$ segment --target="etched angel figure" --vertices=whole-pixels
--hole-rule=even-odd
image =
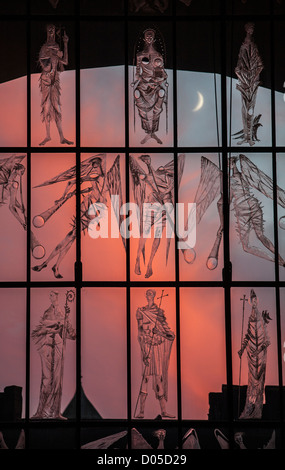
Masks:
[[[262,124],[258,123],[261,117],[261,114],[254,116],[254,112],[258,88],[260,83],[259,76],[264,67],[256,45],[252,38],[254,30],[254,23],[247,23],[245,26],[246,36],[239,51],[238,62],[235,70],[238,80],[236,87],[241,93],[242,105],[242,115],[243,129],[234,135],[236,139],[240,138],[239,144],[247,143],[251,146],[255,144],[255,141],[258,141],[257,134],[257,130]]]
[[[160,116],[163,110],[163,105],[165,104],[167,113],[168,91],[167,73],[164,68],[164,60],[163,56],[156,48],[154,44],[156,40],[156,32],[152,29],[148,29],[144,31],[143,39],[144,47],[136,53],[136,59],[135,78],[131,85],[133,86],[134,101],[137,108],[141,123],[142,128],[147,135],[142,139],[141,144],[146,143],[149,139],[154,139],[157,143],[162,144],[161,139],[155,134],[159,129],[159,124]]]
[[[255,189],[268,198],[273,199],[273,180],[261,170],[248,158],[244,155],[229,157],[230,185],[230,196],[229,203],[233,206],[233,210],[236,220],[236,230],[244,251],[255,256],[274,262],[275,260],[275,249],[274,245],[264,232],[264,216],[261,202],[253,195],[252,190]],[[214,244],[207,261],[207,267],[214,270],[218,264],[218,254],[223,232],[223,201],[222,172],[217,165],[205,157],[201,157],[201,175],[194,202],[196,203],[197,224],[199,224],[204,214],[215,199],[218,198],[217,205],[220,221],[220,225],[218,229]],[[281,207],[285,208],[285,191],[277,185],[277,202]],[[257,238],[265,248],[263,249],[251,244],[250,236],[253,232]],[[278,254],[279,266],[285,266],[285,260]],[[186,249],[183,253],[186,263],[188,254]],[[281,221],[285,218],[281,217],[279,223],[282,229]]]
[[[9,157],[0,158],[0,207],[9,202],[9,209],[14,216],[25,230],[27,230],[27,226],[25,214],[25,209],[22,197],[22,187],[23,185],[22,178],[25,172],[25,168],[21,161],[26,157],[23,155],[13,155]]]
[[[141,255],[145,260],[145,245],[152,227],[155,227],[154,238],[145,276],[147,279],[153,275],[153,261],[159,247],[163,232],[166,225],[166,221],[170,214],[166,214],[166,211],[160,209],[167,203],[174,205],[174,160],[155,170],[152,165],[151,158],[149,155],[142,155],[138,158],[147,166],[147,172],[142,168],[134,157],[130,156],[130,169],[132,178],[134,199],[140,210],[140,236],[135,265],[135,273],[141,276]],[[178,179],[180,184],[180,182],[184,167],[185,155],[178,155]],[[153,209],[151,213],[143,210],[144,203],[153,204]],[[167,264],[171,238],[167,238],[166,264]]]
[[[138,340],[140,345],[142,358],[142,380],[140,389],[138,399],[140,405],[138,415],[135,408],[135,417],[140,419],[144,418],[144,413],[146,400],[148,393],[148,387],[149,379],[152,378],[152,384],[155,395],[160,404],[161,414],[162,418],[174,418],[166,410],[166,403],[168,399],[168,370],[171,351],[175,335],[168,326],[164,312],[160,307],[162,299],[165,295],[161,295],[159,306],[154,302],[156,295],[156,291],[149,288],[146,292],[147,305],[137,309],[136,315],[138,326]]]
[[[50,129],[50,125],[51,121],[55,121],[59,135],[61,144],[65,144],[72,145],[73,143],[64,137],[62,127],[62,120],[60,96],[60,72],[64,71],[64,66],[68,65],[68,43],[69,39],[65,31],[63,37],[64,51],[62,52],[59,45],[56,41],[56,26],[51,24],[47,26],[47,40],[40,49],[39,58],[39,62],[42,72],[40,76],[41,106],[41,114],[42,120],[45,124],[46,132],[46,136],[40,144],[42,146],[51,140]]]
[[[27,221],[26,210],[23,198],[23,176],[25,172],[25,166],[21,163],[25,157],[25,155],[12,155],[10,156],[0,157],[0,207],[9,204],[9,210],[21,225],[26,232],[27,230]],[[38,259],[42,258],[46,254],[43,248],[37,240],[33,232],[30,232],[31,238],[31,248],[33,256]]]
[[[239,418],[242,419],[260,419],[262,415],[266,369],[267,355],[267,350],[270,345],[270,341],[267,330],[267,325],[271,319],[267,310],[259,311],[258,306],[258,299],[253,289],[252,288],[250,293],[251,313],[248,320],[248,325],[246,333],[242,341],[242,346],[238,353],[240,359],[245,349],[247,353],[248,367],[248,382],[245,406],[244,409]]]
[[[135,12],[136,13],[140,11],[144,13],[154,13],[158,12],[163,14],[164,12],[168,7],[168,0],[129,0],[129,4],[130,10]]]
[[[129,0],[129,5],[130,11],[133,11],[134,13],[143,12],[141,13],[153,14],[160,12],[158,13],[164,14],[169,5],[169,1],[167,0]],[[192,0],[179,0],[187,6],[191,4]]]
[[[74,301],[74,291],[68,291],[66,297],[65,314],[60,307],[58,298],[60,294],[56,291],[51,291],[49,296],[51,303],[49,307],[44,313],[39,323],[32,332],[32,338],[35,343],[41,359],[42,374],[40,388],[39,402],[36,413],[33,415],[33,419],[61,419],[65,420],[60,411],[62,394],[63,372],[65,345],[66,339],[72,340],[76,340],[76,334],[68,318],[70,311],[67,301]]]
[[[49,0],[50,3],[54,9],[56,9],[59,2],[59,0]]]
[[[81,190],[82,198],[80,209],[80,217],[81,229],[83,232],[88,229],[88,225],[96,214],[89,209],[95,203],[101,203],[105,204],[108,196],[114,195],[119,196],[119,201],[120,207],[122,202],[121,180],[120,173],[120,156],[118,155],[109,171],[106,171],[106,154],[98,154],[83,161],[81,165],[81,184],[88,182],[89,186]],[[55,177],[37,186],[38,187],[54,184],[58,182],[67,181],[67,184],[63,194],[60,199],[56,200],[54,206],[48,209],[41,214],[34,217],[33,222],[34,226],[38,228],[42,227],[48,220],[65,202],[76,194],[76,189],[71,190],[76,183],[76,165],[70,169]],[[60,265],[76,238],[76,220],[72,219],[71,229],[66,236],[54,249],[42,264],[34,266],[32,269],[38,272],[47,267],[52,260],[57,257],[56,263],[52,266],[52,270],[56,278],[62,278],[59,269]]]

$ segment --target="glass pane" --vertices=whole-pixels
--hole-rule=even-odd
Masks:
[[[179,250],[180,261],[179,265],[181,281],[190,280],[221,280],[222,276],[223,262],[222,219],[222,201],[221,157],[214,154],[208,154],[202,157],[197,154],[186,154],[184,168],[179,189],[179,202],[184,204],[184,215],[188,204],[196,204],[194,208],[196,215],[191,206],[187,207],[188,221],[187,230],[189,234],[188,237],[191,241],[191,231],[192,223],[196,225],[196,241],[193,247],[189,243],[189,248]]]
[[[213,402],[209,412],[210,399],[212,394],[221,395],[222,387],[226,382],[226,363],[223,290],[219,288],[181,288],[180,293],[181,371],[182,403],[182,419],[209,419],[215,412],[215,420],[227,420],[226,405],[218,410]]]
[[[282,54],[282,47],[279,47],[282,43],[284,32],[285,23],[277,21],[274,24],[274,33],[275,43],[274,47],[275,55],[275,106],[276,132],[276,144],[281,146],[285,145],[284,127],[285,123],[285,99],[284,64]],[[283,3],[283,9],[285,9],[285,3]]]
[[[76,306],[74,289],[57,288],[52,290],[47,288],[33,288],[31,292],[31,315],[30,332],[31,336],[30,353],[30,417],[37,420],[52,419],[64,420],[75,418],[75,413],[71,412],[76,408],[71,405],[74,398],[76,387]]]
[[[1,427],[1,449],[19,450],[19,449],[23,450],[26,446],[26,439],[25,432],[22,428],[16,429],[9,429]],[[20,455],[20,459],[22,456],[24,455]]]
[[[125,280],[126,272],[126,241],[122,227],[123,220],[120,211],[122,205],[125,200],[125,156],[114,154],[83,154],[81,162],[82,183],[81,214],[81,229],[83,235],[81,239],[82,250],[83,276],[84,280],[102,281],[107,280]]]
[[[83,419],[126,419],[127,415],[127,349],[126,326],[126,293],[124,288],[83,288],[82,293],[82,386],[87,398],[84,398],[85,405],[82,409]]]
[[[34,14],[56,15],[65,14],[74,14],[74,0],[44,0],[46,1],[38,0],[31,0],[31,13]]]
[[[273,200],[272,177],[272,159],[270,154],[251,154],[247,156],[243,155],[229,157],[230,173],[230,193],[231,201],[230,222],[230,248],[233,271],[233,280],[274,280],[274,263],[275,259],[274,248]]]
[[[278,449],[282,448],[280,432],[277,430],[272,428],[262,427],[263,428],[257,427],[243,428],[242,427],[234,429],[234,449],[247,449],[251,450],[268,449]]]
[[[0,9],[0,15],[4,14],[10,14],[8,15],[15,14],[16,11],[17,13],[18,14],[25,14],[27,10],[27,1],[25,0],[12,0],[8,2],[1,2]]]
[[[128,11],[130,15],[153,15],[151,16],[158,15],[170,15],[172,12],[172,0],[157,0],[153,1],[147,0],[128,0]]]
[[[279,252],[281,256],[279,258],[279,277],[281,281],[285,281],[285,260],[285,239],[284,235],[285,225],[285,173],[285,154],[278,154],[276,168],[277,166],[277,203],[278,225],[278,240]]]
[[[191,22],[191,28],[188,22],[179,22],[179,26],[177,29],[177,45],[176,49],[177,65],[178,70],[177,75],[177,96],[178,130],[178,142],[180,146],[219,146],[221,141],[220,131],[221,126],[220,67],[220,29],[216,23],[202,22]]]
[[[20,22],[0,21],[0,58],[2,65],[0,73],[0,100],[1,104],[0,113],[0,146],[11,146],[16,147],[27,145],[27,77],[26,56],[27,52],[26,43],[26,28],[25,23]]]
[[[185,449],[220,450],[229,448],[228,430],[223,427],[214,428],[208,427],[197,427],[193,428],[189,422],[189,427],[184,427],[183,429],[182,448]]]
[[[75,156],[71,154],[33,154],[31,175],[32,187],[32,200],[31,207],[33,232],[36,238],[32,253],[32,280],[74,280],[74,266],[76,255],[75,239],[76,235],[76,227],[75,216],[76,212],[75,189]]]
[[[26,154],[0,154],[0,224],[1,228],[0,233],[0,281],[22,281],[26,279],[26,259],[27,241],[26,237],[27,225],[27,207]]]
[[[175,216],[174,209],[174,158],[169,154],[136,155],[129,156],[130,174],[130,202],[135,205],[130,207],[131,214],[127,219],[130,241],[131,280],[137,280],[174,280],[175,274],[175,258],[174,221]]]
[[[283,0],[273,0],[273,9],[274,13],[278,15],[279,14],[284,14],[285,12],[285,4]],[[275,25],[276,27],[276,22]]]
[[[154,419],[159,416],[170,419],[177,418],[176,361],[176,345],[175,340],[176,322],[175,289],[167,288],[157,289],[131,288],[131,339],[132,371],[132,417],[142,419]]]
[[[2,358],[0,365],[0,421],[17,421],[25,417],[25,404],[26,362],[26,297],[24,289],[4,288],[0,290],[0,354]]]
[[[80,8],[81,14],[88,15],[99,15],[97,16],[104,15],[122,15],[124,11],[124,0],[108,0],[108,2],[100,2],[92,0],[80,0]]]
[[[136,450],[167,449],[177,449],[178,443],[178,433],[176,427],[166,425],[165,423],[161,423],[158,427],[146,427],[148,426],[140,427],[140,426],[132,428],[131,433],[131,448]],[[154,460],[154,454],[151,460],[151,454],[147,454],[142,456],[141,462],[144,464],[150,463],[159,462],[158,455]],[[166,454],[164,457],[165,464],[169,464],[174,461],[172,456],[172,461],[170,456]]]
[[[129,23],[129,64],[133,64],[129,68],[129,137],[130,145],[138,147],[143,146],[154,147],[173,145],[173,111],[172,107],[173,99],[172,47],[171,29],[169,23],[161,23],[155,27],[152,23]]]
[[[31,138],[31,146],[66,146],[73,145],[75,141],[75,65],[74,59],[75,39],[73,23],[67,22],[63,25],[59,24],[48,24],[41,22],[33,22],[31,32]]]
[[[115,426],[113,427],[87,428],[81,428],[81,449],[126,449],[128,445],[128,433],[127,429]],[[103,459],[100,463],[100,458],[105,459],[98,456],[97,464],[104,463]]]
[[[198,0],[200,1],[192,0],[176,0],[176,11],[177,15],[185,16],[188,15],[212,15],[219,14],[221,10],[219,9],[221,8],[220,4],[220,0]]]
[[[250,22],[242,21],[236,21],[228,26],[227,41],[229,45],[228,70],[228,79],[227,83],[228,95],[228,138],[229,145],[235,146],[239,145],[243,146],[268,146],[272,145],[271,131],[271,106],[270,41],[264,39],[270,37],[269,23],[256,21],[255,24]]]
[[[66,428],[60,427],[48,428],[38,427],[35,429],[31,429],[29,433],[29,437],[30,443],[29,447],[32,449],[49,449],[51,450],[76,449],[76,428]]]
[[[232,314],[231,318],[232,326],[232,343],[234,398],[234,417],[240,419],[278,419],[279,413],[279,397],[276,322],[275,291],[271,288],[257,288],[233,288],[231,298]]]
[[[283,382],[284,384],[285,372],[285,288],[280,288],[280,307],[281,327],[281,344],[282,352],[281,350],[282,358],[282,372]],[[283,403],[283,408],[284,410],[285,406]]]
[[[270,14],[270,0],[227,0],[226,5],[228,15],[229,14],[245,15],[249,15]]]
[[[84,21],[81,25],[81,64],[80,81],[81,89],[80,93],[81,105],[81,145],[86,146],[110,147],[123,146],[125,142],[125,122],[124,59],[124,25],[119,22],[90,22]]]

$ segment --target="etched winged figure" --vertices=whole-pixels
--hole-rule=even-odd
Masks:
[[[267,350],[270,345],[270,340],[267,328],[268,323],[271,319],[267,310],[260,311],[258,307],[258,299],[255,291],[251,288],[250,297],[251,313],[248,320],[248,325],[246,333],[242,339],[241,349],[238,352],[240,359],[245,349],[247,354],[248,370],[248,381],[245,405],[239,419],[260,419],[262,416],[267,359]]]
[[[130,167],[133,195],[135,201],[139,209],[140,231],[140,237],[137,252],[135,266],[135,273],[141,276],[141,255],[145,259],[145,245],[152,227],[155,226],[154,240],[153,238],[152,247],[146,270],[145,277],[148,278],[153,275],[153,261],[160,244],[163,232],[166,226],[167,217],[169,217],[165,210],[160,208],[168,204],[170,208],[174,206],[174,160],[171,161],[164,165],[154,169],[150,155],[142,155],[137,158],[130,156]],[[184,167],[185,155],[178,155],[178,186],[180,183]],[[168,260],[171,237],[167,238],[166,259],[166,265]],[[151,213],[143,210],[145,203],[152,204],[153,209]],[[146,169],[139,164],[142,162],[146,165]]]
[[[90,211],[90,207],[97,203],[107,203],[109,198],[113,195],[119,196],[119,204],[121,207],[122,201],[120,158],[119,154],[115,159],[110,169],[106,171],[106,154],[98,154],[84,160],[81,164],[80,184],[87,183],[87,187],[81,188],[81,192],[82,198],[80,208],[80,216],[81,232],[86,231],[95,214],[97,213]],[[42,227],[65,202],[76,195],[76,189],[72,189],[76,184],[76,165],[72,168],[37,186],[37,188],[54,184],[65,181],[67,182],[64,192],[60,198],[56,200],[53,206],[49,208],[41,214],[34,217],[33,222],[34,226],[38,228]],[[53,259],[57,258],[52,270],[56,278],[62,278],[59,269],[60,265],[76,238],[76,218],[74,217],[71,224],[71,229],[60,243],[57,244],[48,257],[43,263],[32,268],[35,271],[40,271],[48,266]]]
[[[0,207],[8,204],[10,211],[20,224],[26,232],[27,230],[27,217],[26,210],[23,198],[23,176],[26,170],[22,162],[26,157],[25,155],[9,155],[11,156],[0,157]],[[34,258],[41,259],[45,254],[45,252],[36,238],[33,232],[30,232],[31,238],[31,250]]]
[[[264,196],[273,200],[273,180],[261,170],[248,158],[244,155],[229,157],[230,189],[229,203],[232,207],[236,222],[236,231],[244,251],[255,256],[274,262],[275,260],[275,248],[273,242],[264,234],[264,215],[262,205],[258,198],[253,195],[253,189],[257,191]],[[222,170],[214,163],[205,157],[201,157],[201,173],[200,180],[195,197],[197,219],[197,224],[199,224],[206,211],[216,198],[217,200],[217,207],[219,215],[220,223],[213,246],[207,261],[207,267],[214,270],[218,264],[218,255],[224,227],[223,218],[223,201]],[[277,202],[281,207],[285,208],[285,191],[277,185]],[[261,242],[264,248],[259,248],[251,243],[250,238],[250,234],[255,234],[256,238]],[[285,260],[278,254],[279,266],[285,266]],[[183,254],[186,262],[187,260],[187,249]],[[280,227],[282,221],[283,217],[279,221]]]

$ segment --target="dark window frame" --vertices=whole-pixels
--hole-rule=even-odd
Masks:
[[[184,427],[207,428],[211,431],[218,426],[228,429],[230,446],[234,448],[234,433],[236,428],[273,428],[280,433],[280,443],[284,443],[284,408],[282,388],[282,347],[280,297],[280,288],[285,288],[285,281],[280,281],[278,259],[278,224],[276,183],[277,179],[277,154],[285,152],[285,147],[276,146],[276,126],[274,85],[275,81],[274,21],[285,20],[285,16],[274,12],[275,0],[270,0],[270,15],[258,15],[257,19],[266,19],[270,25],[272,146],[244,149],[245,153],[255,152],[272,154],[272,167],[274,187],[274,235],[276,251],[275,260],[275,280],[267,282],[259,281],[231,281],[231,271],[229,229],[229,214],[227,161],[229,154],[239,152],[240,148],[227,145],[227,97],[226,93],[227,67],[227,26],[229,22],[252,19],[252,16],[228,15],[226,0],[221,0],[221,11],[219,15],[190,16],[180,17],[176,15],[175,1],[173,1],[173,14],[169,16],[144,17],[128,15],[127,10],[128,1],[125,0],[125,14],[119,17],[109,16],[100,17],[80,15],[80,0],[75,0],[75,15],[31,15],[31,1],[27,0],[27,15],[7,15],[2,18],[6,21],[21,20],[27,24],[27,52],[31,47],[31,25],[34,20],[51,21],[58,18],[63,22],[69,20],[74,22],[75,30],[75,43],[76,117],[76,143],[74,147],[68,148],[51,147],[41,148],[31,146],[31,63],[34,59],[27,53],[27,147],[0,147],[0,153],[26,152],[27,158],[27,220],[31,227],[31,154],[36,153],[68,152],[76,155],[77,178],[76,187],[77,191],[76,200],[77,229],[75,275],[75,282],[55,281],[41,282],[31,281],[30,234],[27,230],[27,267],[26,282],[0,282],[0,288],[11,288],[20,287],[26,289],[26,417],[19,423],[2,423],[2,428],[23,428],[26,433],[26,444],[29,449],[29,432],[40,427],[52,429],[60,427],[63,429],[72,427],[75,431],[77,449],[81,446],[80,428],[93,427],[125,427],[129,431],[128,435],[129,449],[131,445],[131,429],[136,426],[157,428],[157,422],[148,420],[141,422],[132,418],[131,401],[130,293],[132,287],[161,287],[167,285],[176,289],[176,318],[177,378],[177,419],[165,422],[166,426],[176,427],[178,434],[178,444],[181,448]],[[129,241],[127,241],[126,270],[126,280],[121,282],[87,282],[82,280],[81,254],[81,235],[79,219],[80,211],[80,163],[81,153],[96,153],[102,151],[109,153],[125,153],[126,191],[126,200],[129,200],[128,155],[132,153],[155,153],[162,152],[174,154],[175,178],[177,183],[177,157],[179,153],[205,153],[214,152],[221,155],[223,168],[224,220],[225,225],[223,246],[224,258],[223,279],[217,282],[179,281],[179,262],[178,249],[175,250],[175,282],[130,281],[130,258]],[[40,424],[29,419],[30,411],[29,403],[30,391],[30,318],[31,288],[49,287],[73,287],[76,291],[76,308],[77,352],[76,371],[77,391],[81,386],[81,287],[94,287],[117,286],[126,288],[127,322],[127,356],[128,377],[127,392],[128,399],[127,408],[128,416],[127,420],[82,421],[80,413],[80,393],[76,393],[76,419],[63,423],[42,421]],[[173,53],[173,139],[174,143],[172,147],[155,148],[133,148],[129,147],[128,116],[129,112],[128,91],[128,66],[130,58],[128,56],[128,22],[148,21],[152,23],[166,22],[172,24],[173,52],[176,48],[176,33],[180,21],[191,22],[199,20],[216,21],[221,27],[221,118],[221,141],[219,146],[215,147],[182,148],[178,146],[177,133],[177,74],[175,53]],[[236,421],[233,417],[233,397],[231,323],[231,287],[271,287],[275,288],[278,355],[280,410],[280,419],[276,421]],[[182,420],[181,399],[180,338],[180,287],[220,287],[224,288],[226,355],[228,398],[228,420],[221,422],[189,420]],[[118,148],[81,147],[80,142],[80,23],[86,21],[109,21],[123,21],[125,25],[125,146]],[[175,199],[178,200],[178,189],[175,185]]]

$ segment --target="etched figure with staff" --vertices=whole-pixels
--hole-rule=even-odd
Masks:
[[[33,415],[33,419],[67,419],[61,415],[61,404],[63,383],[64,363],[65,348],[67,339],[72,340],[76,340],[76,334],[69,320],[70,308],[68,304],[74,301],[75,295],[74,291],[70,290],[66,292],[65,313],[61,310],[58,299],[59,293],[56,291],[50,291],[50,297],[51,305],[44,313],[38,326],[32,332],[32,338],[35,343],[41,359],[42,372],[39,401],[37,412]]]
[[[55,25],[51,24],[47,26],[47,40],[40,49],[39,58],[39,63],[42,71],[40,76],[41,106],[41,116],[46,128],[46,135],[44,139],[39,145],[42,146],[51,140],[50,129],[50,125],[51,121],[55,121],[59,135],[61,144],[73,145],[73,143],[64,137],[62,127],[62,120],[60,96],[61,92],[60,87],[60,74],[68,64],[68,44],[69,38],[64,30],[63,38],[64,50],[61,51],[60,46],[56,40],[56,29]]]
[[[243,154],[229,157],[228,164],[230,189],[229,198],[229,204],[233,209],[233,213],[236,220],[236,229],[243,251],[268,261],[275,262],[275,249],[274,242],[266,235],[265,218],[265,213],[261,198],[262,196],[274,200],[274,190],[273,179],[258,167],[253,161]],[[223,172],[218,166],[206,157],[201,156],[201,172],[199,184],[194,199],[198,225],[211,204],[217,199],[217,207],[220,223],[213,246],[207,260],[208,269],[215,269],[218,265],[218,256],[224,229],[223,206]],[[277,204],[284,209],[285,205],[285,190],[276,184],[277,194]],[[280,266],[285,267],[285,260],[278,252],[278,262]],[[279,218],[279,228],[285,229],[284,215]],[[186,250],[183,254],[186,262],[188,254]],[[195,260],[195,251],[193,248],[194,255],[191,262]]]
[[[243,353],[246,349],[248,364],[248,381],[246,399],[245,405],[239,419],[261,419],[262,415],[267,359],[267,350],[270,345],[270,341],[267,329],[267,325],[271,319],[267,310],[259,311],[258,306],[258,299],[255,292],[252,288],[250,294],[251,313],[248,320],[247,330],[244,336],[242,331],[241,343],[241,347],[238,353],[241,361]],[[243,314],[242,329],[244,321],[244,307]],[[243,302],[243,307],[245,304],[245,296]],[[240,372],[241,370],[241,363],[240,361]]]
[[[135,417],[140,419],[144,418],[144,413],[146,400],[148,393],[148,384],[151,377],[152,379],[152,384],[155,395],[160,404],[161,414],[162,418],[175,418],[166,411],[166,403],[168,399],[168,370],[171,351],[175,335],[168,326],[164,312],[161,308],[162,299],[167,296],[163,290],[159,299],[159,307],[154,301],[157,293],[152,289],[148,289],[146,292],[147,305],[137,309],[136,315],[138,326],[138,339],[141,350],[143,371],[140,389],[134,413]],[[136,415],[138,404],[140,404],[139,411]]]

